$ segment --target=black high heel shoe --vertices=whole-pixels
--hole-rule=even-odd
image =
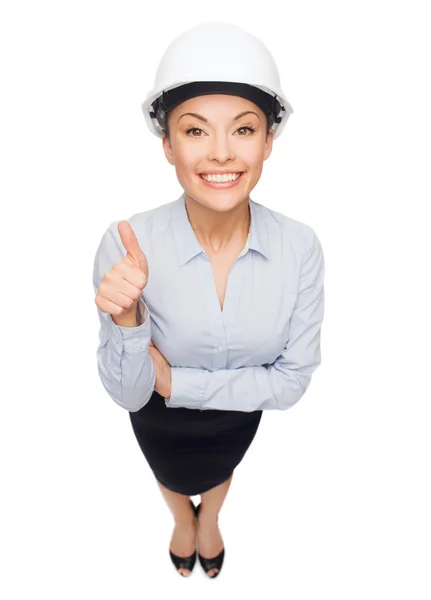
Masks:
[[[169,549],[169,553],[172,561],[177,570],[182,569],[186,569],[190,571],[190,574],[193,569],[195,565],[197,552],[195,551],[191,556],[187,557],[180,557],[176,555]],[[193,502],[189,500],[195,514],[195,518],[197,518],[197,510]],[[180,572],[183,577],[187,577],[190,575],[185,575]]]
[[[202,557],[198,552],[197,554],[201,565],[205,572],[206,573],[213,569],[219,569],[213,576],[207,575],[211,578],[215,578],[220,572],[222,567],[225,553],[225,548],[223,548],[221,552],[215,557],[209,559]],[[201,506],[201,502],[196,508],[196,517],[197,519]]]

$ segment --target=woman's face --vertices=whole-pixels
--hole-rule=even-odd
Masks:
[[[269,157],[272,149],[273,131],[266,136],[267,120],[265,114],[256,104],[242,97],[223,94],[211,94],[203,96],[198,96],[185,101],[169,112],[169,140],[163,135],[163,146],[167,160],[176,168],[177,177],[186,194],[197,202],[214,210],[222,211],[230,210],[247,199],[260,178],[264,161]],[[213,173],[221,170],[243,173],[235,185],[226,189],[210,187],[201,179],[200,172]],[[183,117],[184,113],[194,113],[201,117],[189,115]],[[254,111],[237,118],[239,114],[247,111]]]

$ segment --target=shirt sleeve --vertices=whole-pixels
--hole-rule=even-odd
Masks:
[[[254,366],[212,371],[197,368],[175,367],[171,368],[172,382],[171,395],[165,404],[170,408],[181,407],[204,410],[233,410],[247,412],[258,410],[287,410],[297,403],[306,391],[311,381],[312,375],[321,362],[320,336],[324,312],[324,286],[325,262],[321,244],[311,227],[311,242],[303,256],[299,278],[298,296],[290,320],[289,338],[282,352],[273,363],[266,366]]]
[[[141,296],[137,308],[137,327],[123,327],[115,324],[110,314],[102,311],[96,306],[100,322],[99,337],[99,344],[97,350],[98,373],[103,386],[111,398],[121,407],[131,412],[136,412],[148,402],[154,390],[156,378],[156,371],[151,356],[148,351],[151,340],[151,323],[147,306]],[[93,287],[96,295],[104,275],[113,265],[124,257],[125,253],[117,227],[118,221],[111,224],[103,236],[96,253],[93,272]]]

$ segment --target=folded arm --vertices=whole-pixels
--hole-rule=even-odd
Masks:
[[[321,327],[324,315],[324,284],[325,264],[323,251],[319,240],[313,230],[311,238],[311,244],[304,256],[300,271],[300,279],[297,299],[290,320],[289,338],[281,355],[269,366],[256,366],[210,371],[203,369],[183,367],[172,367],[172,389],[170,398],[165,401],[169,408],[181,407],[204,410],[212,409],[221,410],[234,410],[248,412],[259,410],[286,410],[298,402],[308,388],[313,373],[321,362],[320,337]]]

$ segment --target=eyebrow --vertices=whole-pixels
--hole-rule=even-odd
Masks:
[[[208,122],[208,120],[202,116],[195,113],[189,112],[187,112],[180,116],[178,120],[179,121],[183,116],[190,115],[206,123]],[[260,119],[259,115],[255,112],[253,111],[245,111],[241,113],[234,117],[233,121],[235,121],[239,119],[245,115],[250,113],[254,114]]]

